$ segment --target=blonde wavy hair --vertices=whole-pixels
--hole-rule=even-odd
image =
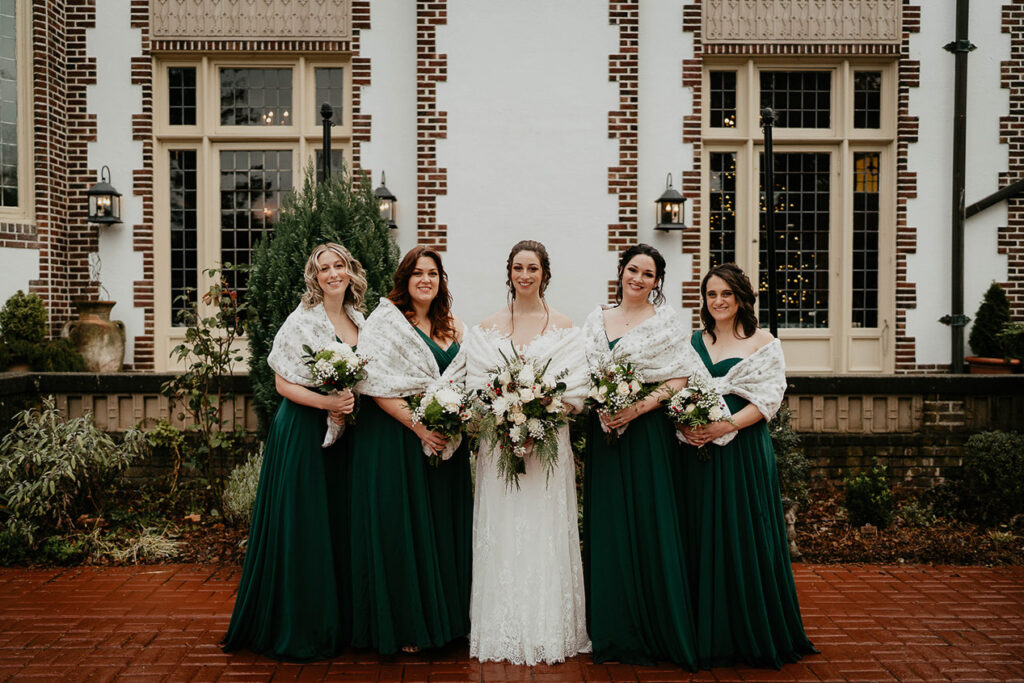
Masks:
[[[345,292],[343,304],[352,306],[359,311],[364,311],[364,299],[367,288],[367,282],[364,269],[345,247],[337,243],[329,242],[319,245],[314,249],[306,263],[304,274],[306,290],[302,297],[302,301],[306,308],[311,308],[323,302],[324,296],[323,291],[318,282],[317,275],[319,268],[318,258],[324,253],[330,251],[344,259],[346,269],[349,275],[349,283]]]

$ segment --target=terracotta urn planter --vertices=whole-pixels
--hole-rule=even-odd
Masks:
[[[972,374],[1010,374],[1021,371],[1021,361],[1018,359],[1010,359],[968,356],[964,359],[969,365],[969,372]]]
[[[65,323],[61,336],[68,338],[81,354],[85,362],[86,370],[92,372],[120,372],[123,367],[126,337],[124,322],[110,320],[110,312],[117,302],[109,301],[73,300],[72,304],[77,309],[79,318]]]

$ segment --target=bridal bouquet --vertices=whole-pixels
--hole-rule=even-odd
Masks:
[[[303,344],[304,360],[313,378],[318,384],[318,388],[328,393],[336,394],[353,387],[366,377],[365,367],[368,361],[354,351],[350,345],[336,341],[315,352],[307,345]],[[346,416],[345,423],[338,425],[329,418],[327,422],[328,428],[321,447],[325,448],[333,444],[343,432],[346,424],[354,420],[354,413]]]
[[[666,406],[666,411],[671,419],[677,424],[692,427],[697,427],[724,419],[732,422],[731,413],[722,396],[709,387],[700,377],[695,375],[690,378],[688,385],[672,396]],[[736,432],[731,432],[713,440],[716,445],[724,446],[735,437]],[[702,453],[701,459],[706,460],[711,457]],[[677,437],[682,441],[682,437],[677,431]]]
[[[596,368],[590,375],[590,390],[585,403],[587,407],[613,415],[650,395],[655,386],[645,385],[642,371],[627,360],[616,362],[614,354],[606,354],[601,359]],[[609,443],[613,443],[625,430],[628,424],[611,431],[602,420],[601,426]]]
[[[567,387],[563,380],[568,370],[553,376],[547,372],[551,361],[542,362],[521,356],[513,351],[508,357],[500,351],[504,364],[492,371],[485,387],[476,394],[477,409],[480,413],[479,424],[480,437],[498,447],[497,469],[508,487],[519,487],[518,476],[525,471],[524,457],[531,455],[540,462],[549,477],[558,460],[557,429],[568,423],[567,408],[561,399]]]
[[[465,425],[472,417],[468,397],[450,380],[447,384],[426,393],[412,396],[407,399],[412,415],[413,423],[423,423],[428,429],[444,436],[448,439],[448,443],[440,453],[434,453],[427,445],[423,444],[423,451],[432,466],[438,466],[442,460],[449,460],[462,441],[462,432]]]

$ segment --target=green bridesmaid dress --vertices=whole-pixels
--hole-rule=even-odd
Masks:
[[[471,582],[472,498],[468,447],[464,442],[450,459],[435,467],[429,464],[418,437],[367,397],[361,407],[358,431],[353,445],[352,548],[353,645],[391,654],[408,645],[422,649],[441,646],[469,633],[469,602]],[[459,350],[457,341],[446,350],[420,331],[442,373]]]
[[[778,668],[817,651],[804,633],[790,559],[774,452],[765,420],[743,429],[726,446],[706,445],[710,459],[702,462],[694,447],[683,444],[684,492],[683,528],[687,541],[690,583],[694,598],[698,659],[702,667],[731,665],[737,663]],[[699,329],[692,336],[690,341],[713,378],[723,376],[742,359],[728,358],[713,364]],[[749,403],[736,395],[725,395],[725,401],[734,415]]]
[[[694,671],[697,663],[691,600],[677,494],[683,472],[672,425],[659,409],[634,419],[614,444],[608,444],[596,413],[590,415],[584,461],[583,551],[587,596],[588,628],[595,662],[615,661],[647,665],[667,660]]]
[[[311,661],[332,658],[349,643],[351,623],[347,546],[350,458],[353,430],[351,425],[331,448],[321,449],[327,418],[326,411],[291,402],[286,397],[281,403],[269,430],[251,522],[247,549],[232,618],[222,645],[226,651],[246,649],[277,659],[289,661]]]

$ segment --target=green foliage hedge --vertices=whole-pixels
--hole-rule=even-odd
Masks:
[[[869,523],[879,528],[886,528],[894,519],[894,497],[889,484],[887,468],[876,463],[873,468],[854,477],[846,479],[844,503],[852,526],[859,527]]]
[[[962,468],[954,483],[963,513],[971,520],[981,524],[992,525],[1007,523],[1016,515],[1024,514],[1024,435],[1013,432],[990,431],[972,435],[965,444]]]
[[[275,386],[274,374],[266,362],[277,330],[298,304],[305,289],[304,266],[315,246],[325,242],[335,242],[344,245],[364,267],[368,282],[366,304],[368,313],[391,288],[393,274],[398,265],[399,253],[388,225],[380,216],[379,205],[366,174],[355,180],[344,168],[327,182],[317,185],[311,164],[306,171],[303,188],[286,198],[279,221],[270,236],[260,242],[254,253],[248,283],[249,314],[247,327],[250,355],[250,375],[261,433],[265,435],[280,402]]]

